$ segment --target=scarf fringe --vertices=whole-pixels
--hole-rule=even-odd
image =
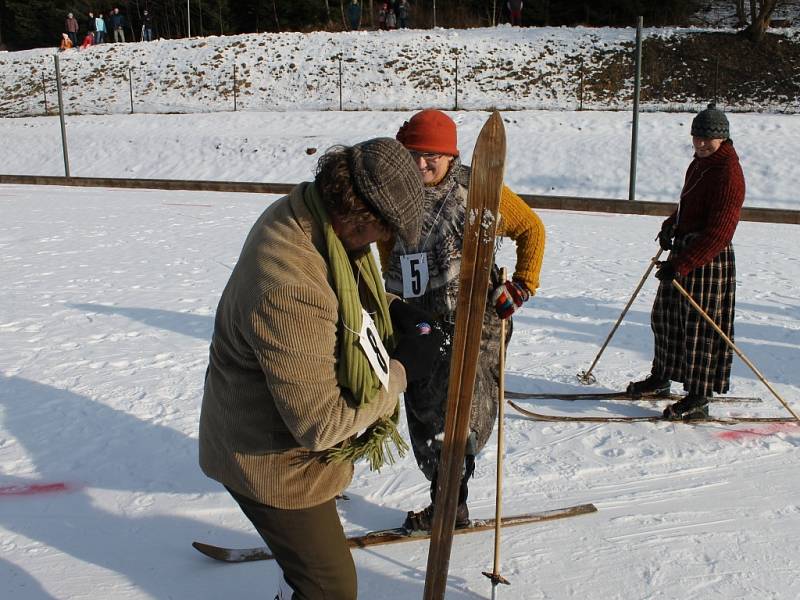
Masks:
[[[382,418],[350,443],[343,446],[332,448],[326,452],[325,457],[327,461],[332,463],[353,462],[364,459],[368,461],[371,470],[379,472],[381,468],[387,464],[392,465],[399,458],[404,457],[410,447],[400,434],[395,422],[389,418]],[[397,451],[397,459],[393,451]]]

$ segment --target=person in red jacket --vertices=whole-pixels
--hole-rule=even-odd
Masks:
[[[90,46],[93,45],[94,41],[93,35],[91,31],[89,31],[85,36],[80,47],[81,50],[84,50]]]
[[[691,129],[694,157],[687,171],[678,207],[663,223],[657,239],[664,250],[671,250],[668,259],[659,263],[656,276],[660,281],[651,316],[651,326],[655,339],[655,353],[650,376],[627,387],[631,394],[654,393],[658,395],[669,395],[670,380],[681,382],[688,396],[664,409],[664,417],[671,420],[701,419],[708,416],[708,401],[714,392],[724,394],[729,390],[732,352],[722,338],[689,303],[671,283],[676,279],[729,338],[733,339],[736,277],[734,252],[732,242],[745,196],[745,182],[739,159],[729,135],[729,123],[725,114],[712,103],[694,118]]]

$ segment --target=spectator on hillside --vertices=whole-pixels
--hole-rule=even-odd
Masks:
[[[395,11],[390,8],[386,16],[386,30],[393,30],[397,28],[397,21]]]
[[[142,34],[141,41],[152,41],[153,37],[153,31],[152,18],[146,9],[143,14]]]
[[[83,50],[94,44],[94,39],[93,35],[91,31],[88,31],[84,37],[84,38],[80,47],[80,50]]]
[[[114,38],[114,42],[126,42],[125,38],[124,29],[127,23],[124,15],[120,13],[118,8],[114,8],[111,18],[111,27],[113,31]]]
[[[508,0],[507,5],[510,15],[510,21],[512,26],[522,26],[522,18],[523,0]]]
[[[59,51],[64,51],[72,48],[73,46],[71,39],[67,33],[62,33],[62,37],[59,49]]]
[[[357,0],[352,0],[351,4],[348,7],[348,18],[350,26],[350,30],[354,31],[360,29],[361,8]]]
[[[386,30],[386,20],[389,10],[389,6],[388,2],[383,2],[380,7],[378,14],[378,28],[382,30]]]
[[[409,4],[407,0],[399,0],[396,6],[397,23],[399,28],[403,29],[408,28],[408,20],[410,8]]]
[[[93,12],[89,12],[85,24],[85,28],[87,32],[91,32],[94,36],[95,29],[96,31],[95,18]]]
[[[95,44],[100,44],[104,42],[107,30],[105,21],[101,12],[95,19]]]
[[[73,46],[77,45],[77,36],[79,28],[78,21],[74,18],[73,13],[69,13],[65,21],[65,29],[70,40]]]

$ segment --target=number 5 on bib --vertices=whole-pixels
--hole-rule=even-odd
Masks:
[[[408,254],[400,257],[400,263],[402,275],[403,287],[403,298],[409,298],[419,297],[426,291],[429,279],[429,274],[427,260],[427,253],[421,252],[422,253]]]

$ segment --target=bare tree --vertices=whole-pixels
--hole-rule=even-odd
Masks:
[[[743,28],[748,25],[748,20],[745,11],[745,0],[735,0],[735,5],[737,21],[737,27]]]
[[[273,0],[273,12],[276,29],[278,31],[280,31],[280,23],[276,2],[276,0]]]
[[[746,37],[756,43],[760,42],[763,38],[769,25],[773,13],[778,3],[778,0],[749,0],[750,7],[751,19],[749,24],[742,32]]]

